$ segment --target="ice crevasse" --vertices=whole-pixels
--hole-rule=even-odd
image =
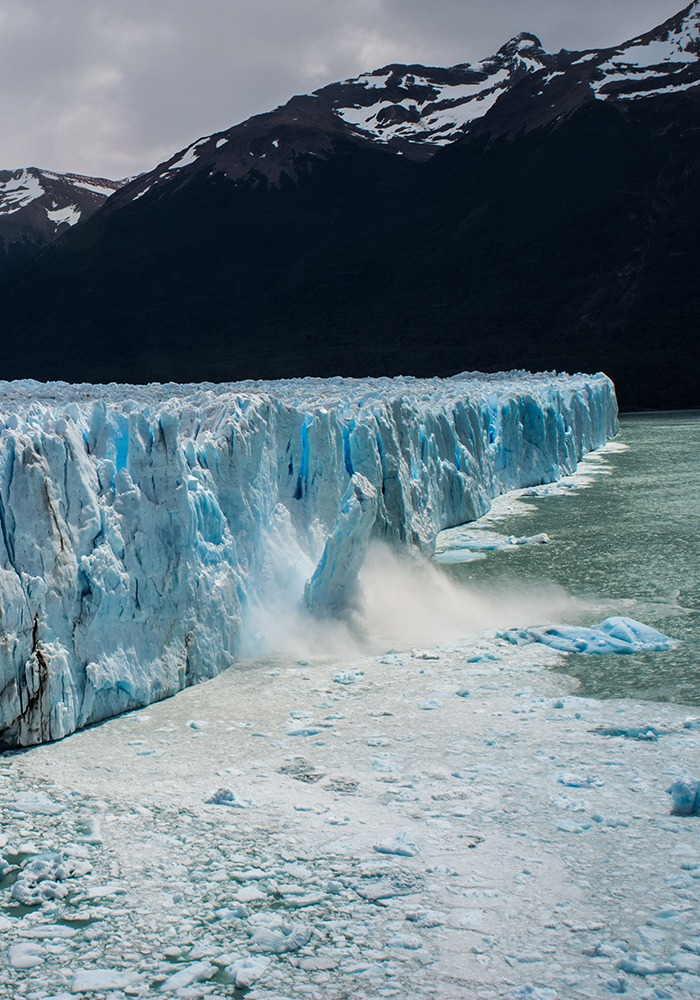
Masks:
[[[0,748],[27,745],[62,737],[81,727],[175,693],[232,665],[238,659],[250,609],[282,592],[319,613],[334,613],[350,591],[369,538],[430,552],[438,531],[483,515],[494,496],[510,489],[552,481],[573,470],[582,454],[604,444],[618,428],[613,384],[604,376],[511,373],[497,375],[465,374],[448,379],[302,380],[214,385],[96,386],[30,382],[0,383]]]

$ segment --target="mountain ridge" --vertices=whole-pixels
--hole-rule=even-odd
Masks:
[[[303,375],[449,374],[463,370],[531,367],[606,370],[616,380],[623,408],[700,405],[697,371],[695,264],[700,253],[700,3],[696,2],[651,31],[609,49],[547,54],[534,34],[520,33],[487,61],[448,68],[390,66],[295,97],[280,108],[200,139],[117,191],[91,218],[72,229],[0,291],[0,327],[24,330],[35,348],[2,360],[0,376],[96,381],[228,380]]]

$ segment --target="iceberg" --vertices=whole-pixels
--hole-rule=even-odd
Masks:
[[[667,651],[675,646],[675,641],[647,625],[625,617],[616,616],[607,619],[595,627],[590,627],[559,625],[547,627],[511,630],[504,634],[504,638],[514,644],[537,642],[565,653],[576,653],[592,655],[619,654],[630,654],[648,651]]]
[[[165,697],[216,674],[237,661],[252,611],[281,593],[321,614],[337,613],[352,597],[354,582],[369,538],[431,553],[438,532],[484,515],[493,497],[510,489],[551,482],[573,471],[583,454],[604,444],[618,429],[614,387],[606,376],[513,372],[490,375],[468,373],[445,379],[305,379],[265,383],[133,386],[22,382],[0,383],[0,747],[11,748],[61,738],[77,729]]]

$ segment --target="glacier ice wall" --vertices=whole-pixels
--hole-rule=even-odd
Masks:
[[[521,372],[489,376],[473,374],[446,379],[312,380],[226,385],[76,386],[22,382],[0,384],[0,747],[27,745],[64,736],[78,728],[169,695],[230,666],[239,654],[243,625],[250,608],[270,598],[275,586],[296,587],[313,607],[332,609],[348,584],[337,566],[356,571],[358,559],[346,551],[357,525],[372,523],[365,533],[397,545],[430,551],[438,531],[485,514],[492,497],[511,488],[551,481],[574,470],[581,455],[605,442],[617,429],[615,391],[606,376],[533,375]]]

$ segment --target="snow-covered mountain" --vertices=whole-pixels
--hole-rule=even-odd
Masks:
[[[618,46],[597,50],[546,52],[535,35],[521,33],[483,61],[446,68],[395,64],[294,97],[283,106],[198,140],[115,192],[100,209],[57,241],[0,290],[0,328],[25,330],[24,343],[0,361],[0,375],[88,381],[228,380],[315,375],[447,374],[470,369],[535,368],[606,371],[615,379],[624,408],[699,406],[697,325],[700,211],[700,0],[661,25]]]
[[[31,254],[54,239],[57,235],[92,215],[124,182],[67,173],[63,174],[30,167],[13,170],[0,170],[0,258]]]
[[[277,184],[282,174],[295,178],[313,157],[328,156],[339,137],[347,141],[370,140],[418,161],[431,157],[438,149],[463,138],[477,129],[520,130],[556,120],[593,98],[613,102],[633,101],[687,91],[700,84],[700,0],[657,27],[616,47],[582,52],[563,50],[556,54],[545,51],[538,37],[523,31],[501,47],[497,53],[481,61],[442,68],[419,65],[392,64],[290,99],[286,105],[215,134],[202,137],[131,184],[127,198],[138,199],[161,184],[182,183],[203,172],[220,173],[234,181],[255,174]],[[509,98],[502,110],[498,105],[507,94]]]

